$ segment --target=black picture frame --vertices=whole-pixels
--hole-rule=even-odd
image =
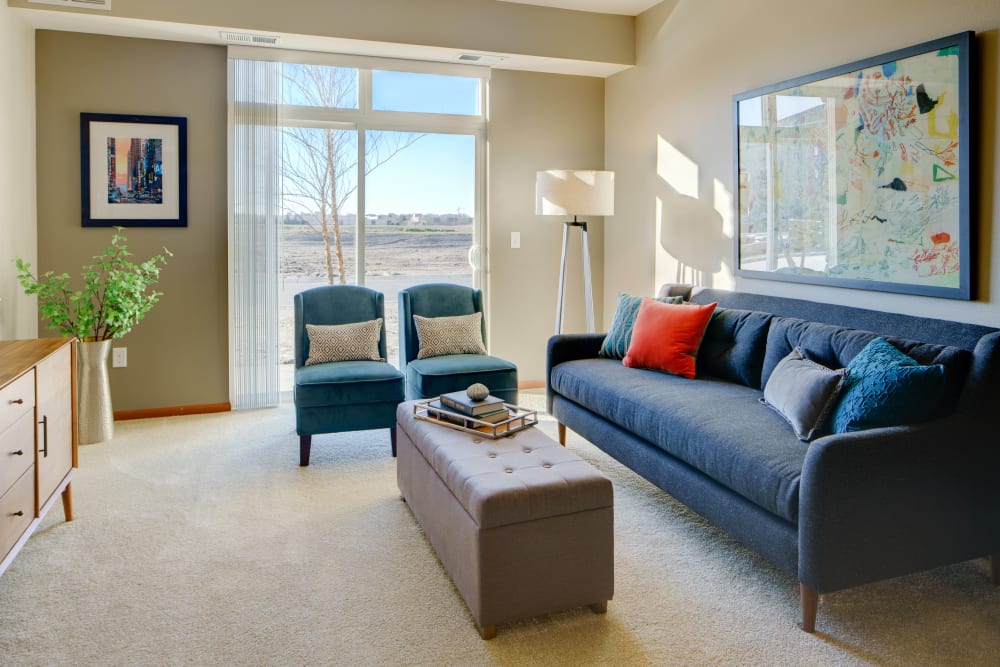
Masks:
[[[183,117],[95,113],[80,113],[81,170],[81,222],[83,227],[187,227],[187,119]]]
[[[734,95],[735,275],[743,277],[968,300],[974,298],[975,233],[971,223],[975,182],[971,77],[974,32],[967,31]]]

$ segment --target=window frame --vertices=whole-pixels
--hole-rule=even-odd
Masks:
[[[358,109],[350,109],[280,104],[278,111],[278,121],[281,126],[308,127],[356,130],[358,139],[357,208],[357,232],[355,236],[356,270],[355,283],[365,285],[365,231],[362,222],[366,219],[365,174],[365,141],[369,131],[403,132],[471,135],[475,137],[475,179],[473,241],[470,251],[474,286],[485,291],[488,280],[487,189],[486,184],[489,68],[474,65],[402,60],[335,54],[246,47],[231,47],[230,57],[290,63],[354,68],[358,70]],[[382,70],[476,78],[480,80],[478,95],[478,114],[446,114],[404,111],[373,110],[372,70]]]

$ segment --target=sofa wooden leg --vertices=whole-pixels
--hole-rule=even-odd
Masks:
[[[603,614],[607,613],[608,605],[608,601],[606,600],[601,602],[590,604],[589,607],[595,614]]]
[[[558,438],[559,444],[565,447],[566,445],[566,426],[561,423],[557,423],[558,433]]]
[[[497,631],[496,625],[487,625],[485,626],[477,626],[480,635],[483,640],[488,640],[492,639],[496,637]]]
[[[391,450],[392,456],[394,459],[397,455],[397,427],[391,427],[390,430]]]
[[[812,634],[815,630],[815,624],[817,613],[819,597],[819,593],[800,582],[801,610],[802,617],[801,624],[801,629]]]
[[[300,435],[300,466],[304,467],[309,465],[311,446],[311,435]]]
[[[991,556],[991,581],[994,586],[1000,586],[1000,553],[996,553]]]

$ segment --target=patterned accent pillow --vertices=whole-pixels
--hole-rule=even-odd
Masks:
[[[321,325],[305,324],[309,343],[309,355],[304,365],[333,362],[366,360],[383,362],[386,360],[380,356],[379,347],[383,318],[379,318],[370,321],[338,325]]]
[[[612,321],[598,354],[601,357],[619,359],[623,359],[627,352],[631,339],[634,325],[642,297],[629,295],[621,291],[618,296],[618,302]],[[679,296],[658,297],[653,300],[663,303],[674,304],[683,304],[683,297]]]
[[[482,312],[466,315],[429,318],[413,314],[419,345],[417,359],[456,354],[487,354],[482,334]]]
[[[833,432],[840,433],[920,422],[933,417],[944,386],[944,367],[939,364],[924,366],[883,338],[874,338],[849,362],[840,400],[833,414]]]

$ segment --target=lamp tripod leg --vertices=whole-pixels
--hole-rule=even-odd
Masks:
[[[582,226],[582,258],[584,278],[585,313],[587,325],[587,333],[595,333],[595,320],[591,274],[591,270],[588,237],[589,236],[586,221]]]
[[[564,301],[565,282],[568,244],[568,234],[570,223],[564,223],[562,249],[558,296],[556,315],[555,334],[561,334]]]

